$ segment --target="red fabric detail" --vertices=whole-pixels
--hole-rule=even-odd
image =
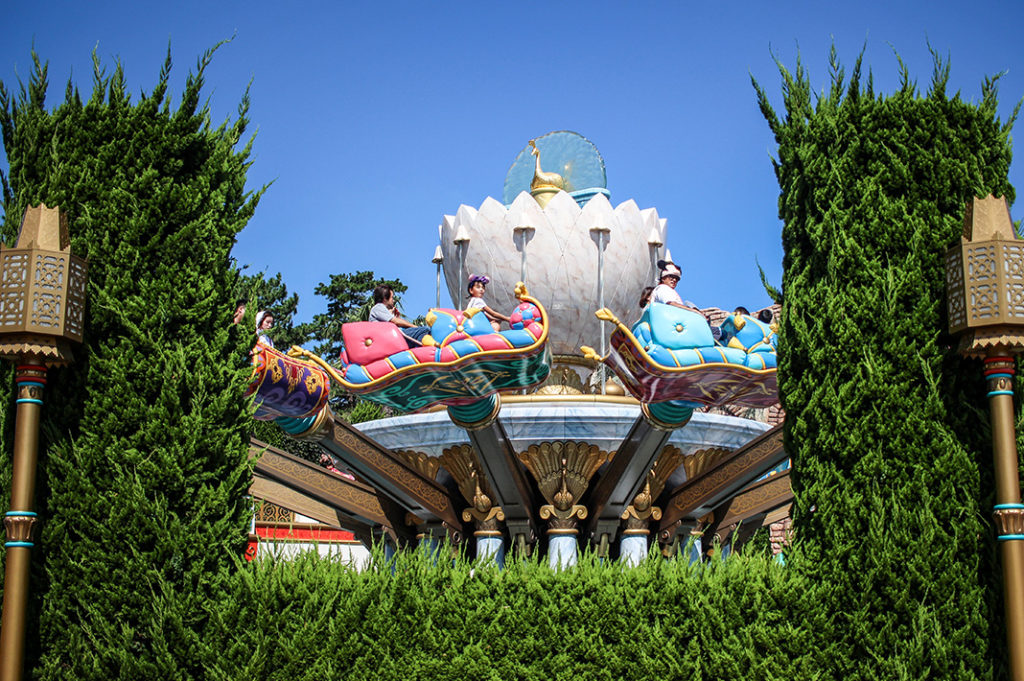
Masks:
[[[441,348],[440,347],[439,360],[441,362],[449,362],[457,360],[459,357],[452,349],[451,347],[446,346]]]
[[[351,532],[335,528],[321,527],[273,526],[264,526],[256,525],[256,533],[260,538],[270,540],[311,541],[317,541],[324,542],[328,541],[345,542],[355,542],[355,535]]]
[[[378,322],[353,322],[342,325],[343,340],[349,360],[353,363],[359,364],[364,366],[398,352],[405,351],[408,347],[405,337],[394,324]],[[370,345],[366,344],[367,339],[371,341]]]
[[[351,363],[345,348],[343,346],[339,354],[339,358],[342,364],[346,366]]]
[[[526,329],[535,339],[540,338],[543,332],[543,328],[539,323],[534,322],[529,325]]]

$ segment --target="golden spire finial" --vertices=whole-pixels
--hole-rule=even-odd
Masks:
[[[551,188],[564,189],[565,185],[564,178],[559,174],[555,172],[546,172],[541,169],[540,153],[535,143],[535,140],[530,140],[529,144],[532,148],[531,154],[536,157],[535,170],[533,179],[530,186],[531,192],[538,189],[545,188]]]

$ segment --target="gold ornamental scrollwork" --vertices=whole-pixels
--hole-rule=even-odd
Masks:
[[[573,504],[570,508],[562,510],[552,505],[544,505],[540,507],[539,514],[542,519],[548,521],[548,534],[578,534],[578,521],[586,519],[588,512],[585,506]]]
[[[656,499],[661,495],[669,479],[686,459],[681,449],[672,445],[665,445],[654,463],[648,476],[651,498]]]
[[[724,457],[730,453],[730,450],[722,448],[709,448],[700,450],[691,455],[685,457],[682,463],[687,475],[687,479],[693,479],[703,472],[710,469]]]
[[[442,461],[437,457],[432,457],[423,452],[418,452],[410,450],[396,450],[395,453],[400,457],[412,468],[428,479],[435,479]]]
[[[261,523],[290,523],[294,522],[294,516],[293,512],[278,505],[264,500],[259,500],[256,507],[255,520]]]
[[[649,524],[652,520],[656,521],[660,520],[662,516],[662,512],[660,508],[655,506],[651,506],[643,510],[636,509],[633,505],[629,505],[623,513],[621,517],[624,521],[623,535],[647,535],[650,533]]]
[[[462,512],[463,522],[475,522],[474,536],[495,536],[501,533],[499,523],[504,522],[505,516],[502,508],[493,506],[492,493],[485,477],[481,474],[476,453],[471,445],[464,444],[444,449],[439,461],[456,482],[462,495],[471,506]]]
[[[695,477],[697,482],[687,488],[686,493],[678,496],[671,502],[671,506],[683,511],[691,508],[694,498],[702,498],[726,485],[749,469],[760,464],[765,458],[773,455],[782,448],[782,433],[781,429],[752,447],[745,448],[734,458],[719,466],[722,461],[736,452],[729,452],[715,457],[714,465],[704,465]],[[684,469],[688,461],[684,461]]]
[[[491,490],[485,477],[481,476],[480,469],[475,450],[468,444],[462,444],[453,447],[445,448],[439,458],[439,462],[449,473],[455,481],[461,494],[470,504],[474,504],[474,496],[477,492],[477,484],[484,495],[492,496]]]
[[[462,512],[462,518],[464,522],[475,522],[475,527],[474,536],[486,536],[490,535],[501,534],[499,523],[504,522],[505,516],[502,507],[492,507],[486,513],[482,513],[475,508],[471,507],[466,509]]]
[[[407,467],[395,459],[385,455],[335,423],[334,439],[338,444],[361,458],[382,473],[403,486],[429,505],[432,512],[442,515],[449,510],[448,498],[442,491],[427,483],[423,478],[411,475]]]
[[[601,450],[596,446],[582,442],[564,441],[555,441],[532,445],[525,451],[518,454],[518,458],[527,468],[537,481],[539,490],[549,504],[562,511],[568,510],[582,497],[595,473],[610,458],[608,452]]]
[[[270,370],[271,380],[275,383],[280,382],[284,376],[284,370],[281,361],[277,359],[270,365]]]
[[[662,508],[653,505],[654,500],[660,496],[670,477],[683,462],[685,457],[681,449],[672,445],[666,445],[662,450],[648,475],[644,486],[622,513],[620,517],[625,523],[624,534],[649,534],[648,523],[653,520],[658,521],[662,516]]]

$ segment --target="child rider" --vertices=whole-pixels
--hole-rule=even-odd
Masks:
[[[488,276],[472,274],[469,279],[468,286],[469,301],[466,310],[480,308],[489,320],[495,332],[499,331],[501,327],[500,322],[503,321],[509,324],[510,318],[495,311],[486,304],[483,298],[489,280]]]

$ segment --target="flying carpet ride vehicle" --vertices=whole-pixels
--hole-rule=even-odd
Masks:
[[[727,404],[749,407],[768,407],[777,402],[777,337],[773,327],[747,315],[732,314],[723,322],[720,342],[715,340],[708,322],[698,313],[665,304],[650,303],[632,328],[627,327],[605,308],[595,313],[599,319],[616,325],[611,337],[611,351],[603,358],[587,345],[581,348],[587,358],[602,362],[612,370],[631,394],[644,404],[674,401],[695,406],[721,406]]]
[[[309,351],[294,346],[287,355],[258,343],[253,354],[254,373],[247,393],[255,396],[257,407],[255,418],[260,420],[301,419],[317,414],[326,403],[331,380],[348,391],[375,402],[412,413],[436,405],[462,406],[476,403],[501,390],[517,390],[541,384],[550,372],[551,358],[547,348],[548,316],[540,302],[530,296],[521,282],[514,291],[519,302],[510,315],[510,330],[495,332],[482,310],[431,309],[426,318],[431,330],[420,347],[408,348],[405,335],[393,324],[378,322],[355,322],[342,325],[343,349],[339,358],[340,370]]]

